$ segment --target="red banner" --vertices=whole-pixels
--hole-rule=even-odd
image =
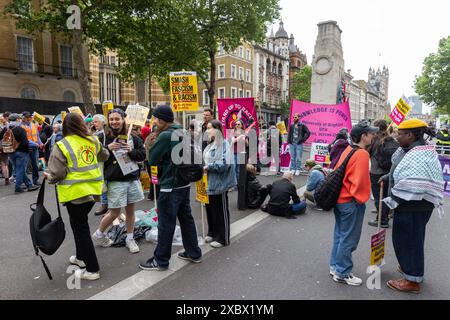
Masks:
[[[247,129],[249,122],[252,118],[255,124],[251,126],[256,128],[258,135],[259,133],[259,129],[257,119],[256,110],[254,104],[254,98],[237,98],[235,99],[217,99],[219,120],[222,124],[224,129],[225,139],[226,137],[226,131],[229,129],[233,129],[234,125],[237,120],[242,120]]]

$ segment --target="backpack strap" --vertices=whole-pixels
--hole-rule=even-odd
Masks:
[[[37,202],[37,206],[42,205],[43,205],[44,201],[45,193],[45,183],[46,179],[44,178],[39,191]]]
[[[351,152],[349,153],[344,161],[341,166],[343,166],[343,167],[345,170],[350,159],[353,155],[359,148],[360,147],[351,147],[353,148]]]

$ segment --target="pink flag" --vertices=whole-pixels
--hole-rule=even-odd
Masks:
[[[311,133],[310,137],[307,141],[308,144],[313,143],[322,143],[329,144],[333,142],[337,133],[338,133],[341,128],[347,128],[350,132],[352,125],[349,105],[349,101],[336,105],[321,105],[308,103],[295,100],[292,100],[291,105],[291,109],[289,131],[291,125],[293,122],[293,118],[296,113],[300,114],[300,121],[307,126]]]
[[[248,127],[250,119],[254,121],[254,125],[259,135],[259,130],[257,121],[256,110],[254,104],[254,98],[238,98],[234,99],[217,99],[218,109],[218,119],[222,124],[224,128],[226,139],[226,129],[233,129],[234,125],[237,120],[242,120],[246,128]]]

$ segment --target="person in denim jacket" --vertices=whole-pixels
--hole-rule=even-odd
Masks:
[[[204,151],[204,158],[205,164],[204,168],[207,173],[208,179],[208,184],[207,193],[209,197],[209,204],[206,204],[208,227],[208,234],[205,239],[212,247],[217,248],[229,245],[230,241],[230,216],[228,202],[228,190],[236,185],[235,171],[231,159],[230,146],[228,142],[224,140],[222,123],[216,120],[212,120],[207,126],[207,134],[210,142]]]

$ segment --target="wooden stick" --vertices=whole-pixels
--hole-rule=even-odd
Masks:
[[[383,195],[384,183],[385,182],[381,181],[380,188],[379,209],[378,212],[378,229],[377,233],[381,232],[380,231],[381,225],[382,207],[383,201],[382,203]]]

